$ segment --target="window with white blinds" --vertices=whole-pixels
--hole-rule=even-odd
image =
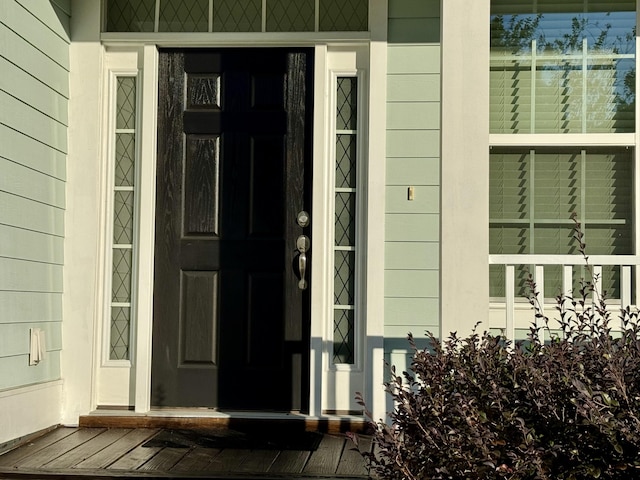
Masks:
[[[635,131],[635,54],[636,8],[635,1],[547,0],[533,0],[517,2],[502,0],[492,0],[491,30],[490,101],[490,127],[492,133],[619,133]]]
[[[578,247],[573,237],[573,221],[569,218],[574,211],[581,221],[589,254],[598,255],[633,254],[633,150],[622,147],[563,148],[551,147],[530,149],[523,147],[498,148],[493,147],[490,156],[490,254],[579,254]],[[604,289],[613,295],[618,294],[619,282],[617,269],[604,267],[603,275]],[[553,297],[561,290],[561,273],[559,267],[556,272],[549,271],[545,283],[545,295]],[[491,296],[502,296],[504,285],[503,269],[491,266]],[[522,290],[525,272],[519,280]]]

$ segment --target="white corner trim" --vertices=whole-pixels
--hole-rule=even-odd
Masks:
[[[369,55],[369,98],[367,115],[369,119],[367,155],[368,155],[366,200],[367,208],[366,229],[366,248],[367,258],[365,267],[366,291],[366,316],[364,320],[366,327],[366,345],[367,357],[364,365],[370,369],[370,374],[365,377],[365,399],[370,398],[367,404],[375,419],[386,418],[386,395],[383,387],[384,375],[384,312],[385,207],[385,197],[386,173],[386,146],[387,70],[387,53],[386,32],[387,4],[386,0],[378,3],[377,21],[371,20],[372,35],[376,41],[371,41]],[[373,29],[379,23],[379,28]]]

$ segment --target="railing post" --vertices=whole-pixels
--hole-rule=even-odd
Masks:
[[[510,341],[515,341],[515,265],[505,265],[505,288],[506,326],[505,335]]]
[[[539,294],[538,301],[539,299],[539,313],[544,317],[544,305],[545,301],[544,292],[544,265],[536,265],[534,269],[535,274],[534,279],[536,286],[536,291],[535,293]],[[545,338],[545,329],[546,325],[540,324],[541,318],[536,317],[535,321],[536,327],[540,330],[538,331],[540,342],[544,344]]]
[[[631,283],[631,266],[627,265],[621,265],[620,268],[620,294],[621,308],[625,308],[632,304]]]

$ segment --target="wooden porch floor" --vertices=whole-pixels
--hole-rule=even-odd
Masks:
[[[150,428],[78,428],[60,427],[26,444],[0,455],[0,478],[46,479],[51,478],[95,479],[122,478],[169,478],[188,479],[199,478],[222,479],[275,479],[336,478],[361,480],[368,478],[362,458],[358,452],[352,450],[353,444],[342,434],[306,433],[304,437],[282,436],[277,433],[257,435],[223,429],[200,431],[192,431]],[[370,437],[360,437],[364,445],[371,446]]]

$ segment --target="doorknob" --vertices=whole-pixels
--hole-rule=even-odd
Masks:
[[[308,236],[304,235],[300,235],[296,241],[296,246],[299,252],[300,252],[298,261],[299,265],[300,279],[298,285],[299,289],[306,290],[308,286],[308,283],[306,279],[306,273],[307,261],[306,252],[308,252],[310,248],[310,240]]]

